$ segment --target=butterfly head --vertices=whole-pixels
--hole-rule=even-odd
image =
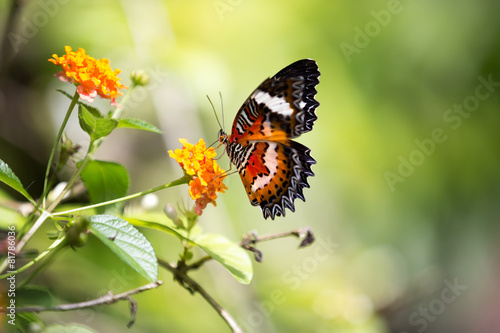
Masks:
[[[220,129],[218,134],[219,140],[220,143],[226,145],[227,145],[229,141],[229,137],[228,136],[224,131],[223,129]]]

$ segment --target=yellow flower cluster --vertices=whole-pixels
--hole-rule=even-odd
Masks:
[[[109,60],[104,58],[99,60],[87,55],[85,50],[81,48],[75,53],[70,46],[65,46],[66,55],[60,57],[53,53],[53,59],[49,59],[49,62],[62,67],[62,71],[55,75],[63,81],[69,81],[77,86],[77,91],[82,99],[88,102],[92,102],[97,95],[107,99],[111,99],[111,104],[117,107],[116,98],[123,94],[118,90],[128,88],[120,83],[117,75],[121,72],[119,69],[113,71],[109,64]]]
[[[212,147],[207,149],[203,138],[195,145],[188,143],[186,139],[178,139],[183,145],[182,149],[173,150],[168,151],[169,155],[179,163],[187,175],[192,176],[192,179],[189,184],[189,193],[192,199],[195,200],[195,213],[201,215],[203,210],[210,202],[215,206],[218,192],[223,192],[228,189],[223,183],[223,178],[225,178],[225,172],[217,163],[214,159],[216,152]]]

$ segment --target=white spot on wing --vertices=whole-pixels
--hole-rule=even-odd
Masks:
[[[259,90],[252,96],[257,103],[258,104],[264,103],[271,111],[278,113],[284,116],[291,116],[294,110],[287,101],[283,98],[274,96],[273,98],[269,93]]]
[[[262,125],[262,134],[265,136],[271,136],[273,131],[271,128],[271,123],[268,121],[264,121]]]
[[[278,167],[278,154],[276,149],[277,145],[276,143],[272,143],[270,142],[267,150],[264,156],[264,162],[265,166],[269,169],[269,175],[257,176],[254,182],[251,187],[251,190],[254,192],[267,186],[275,175],[276,175]]]

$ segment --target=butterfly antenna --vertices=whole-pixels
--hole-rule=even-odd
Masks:
[[[223,129],[224,129],[220,122],[218,117],[214,106],[209,96],[207,95],[206,95],[208,100],[211,105],[215,116],[220,128]]]
[[[222,121],[223,128],[222,126],[223,131],[225,131],[225,121],[223,105],[223,100],[221,92],[219,91],[220,100],[221,104]]]

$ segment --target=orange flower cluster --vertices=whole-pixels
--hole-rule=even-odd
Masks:
[[[118,68],[113,71],[110,66],[108,59],[101,59],[97,60],[90,56],[86,55],[86,51],[81,48],[75,53],[70,46],[65,46],[66,55],[59,57],[53,53],[53,59],[49,59],[48,61],[61,66],[63,70],[55,75],[62,81],[68,81],[77,85],[77,91],[81,99],[91,103],[98,94],[103,98],[111,99],[111,105],[118,106],[116,99],[118,95],[123,95],[119,90],[127,87],[118,82],[121,80],[116,76],[121,72]]]
[[[170,156],[177,161],[184,170],[187,175],[192,176],[192,180],[189,183],[189,193],[192,199],[195,200],[195,213],[201,215],[203,211],[210,202],[216,207],[217,192],[224,192],[227,188],[223,183],[223,178],[225,178],[225,172],[217,163],[214,159],[216,152],[212,147],[207,149],[203,138],[195,145],[188,143],[186,139],[178,139],[183,145],[182,149],[176,149],[175,152],[171,150],[168,152]]]

